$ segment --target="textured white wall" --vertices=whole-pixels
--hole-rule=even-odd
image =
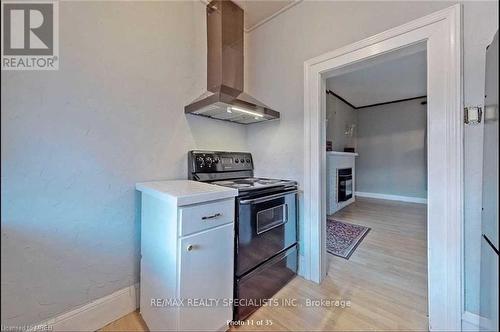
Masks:
[[[427,172],[426,147],[427,107],[420,104],[423,99],[409,101],[360,109],[356,110],[358,126],[357,135],[357,151],[359,155],[356,159],[356,191],[374,193],[412,197],[427,198]]]
[[[427,2],[422,1],[408,2],[360,2],[304,1],[247,34],[246,53],[246,85],[247,91],[281,112],[281,121],[254,125],[247,130],[248,142],[254,154],[258,175],[286,177],[303,181],[303,64],[305,60],[346,45],[452,5],[457,2]],[[482,103],[484,95],[484,53],[485,41],[490,40],[498,28],[498,2],[464,2],[464,72],[465,104]],[[466,180],[465,187],[466,212],[465,216],[467,243],[466,248],[466,294],[467,308],[477,312],[476,296],[478,285],[473,275],[478,271],[467,263],[480,255],[476,248],[479,243],[480,197],[480,168],[475,167],[480,160],[482,136],[480,128],[466,128],[465,169]]]
[[[326,139],[332,141],[332,145],[333,151],[344,151],[344,147],[354,147],[356,138],[355,135],[358,130],[355,126],[353,136],[346,136],[345,133],[346,129],[352,125],[357,123],[357,115],[354,109],[336,97],[326,93],[326,117],[327,121],[326,132]]]
[[[186,178],[187,150],[195,148],[247,150],[244,126],[199,118],[185,116],[182,107],[203,92],[206,82],[206,40],[204,6],[200,1],[187,2],[60,2],[60,70],[51,72],[2,72],[1,131],[2,204],[1,265],[1,325],[14,325],[34,323],[106,295],[138,281],[139,257],[139,198],[134,189],[135,182],[157,179]]]

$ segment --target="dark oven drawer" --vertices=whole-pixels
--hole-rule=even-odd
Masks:
[[[296,243],[297,239],[297,191],[288,192],[250,199],[242,199],[237,202],[238,218],[236,226],[236,259],[235,272],[238,277],[242,275],[278,253]]]
[[[297,243],[295,245],[270,260],[249,273],[243,277],[236,279],[235,290],[235,296],[237,302],[234,308],[234,320],[243,320],[260,307],[259,304],[263,304],[265,300],[271,298],[297,274],[297,261],[298,257],[297,248]]]

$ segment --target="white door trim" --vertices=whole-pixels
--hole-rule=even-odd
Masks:
[[[462,294],[461,280],[462,262],[463,194],[463,149],[462,66],[461,5],[456,5],[339,49],[308,60],[304,64],[304,199],[304,265],[302,270],[305,278],[319,282],[327,275],[326,243],[325,152],[325,76],[347,65],[361,61],[417,43],[426,43],[428,70],[428,234],[428,270],[429,326],[430,330],[461,330]]]

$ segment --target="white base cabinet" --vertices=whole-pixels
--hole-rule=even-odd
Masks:
[[[234,198],[232,197],[182,206],[178,206],[179,200],[171,200],[143,191],[142,196],[141,227],[141,276],[140,313],[151,331],[179,330],[184,331],[206,331],[226,330],[228,321],[232,320],[232,307],[230,302],[233,296],[234,232]]]

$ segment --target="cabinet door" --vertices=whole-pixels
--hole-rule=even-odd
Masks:
[[[232,307],[226,304],[233,296],[234,230],[233,223],[180,239],[180,269],[179,284],[180,298],[184,300],[184,304],[179,313],[179,330],[217,330],[226,325],[228,320],[232,320]],[[218,306],[213,301],[211,306],[201,306],[197,307],[189,305],[189,301],[210,300],[208,299],[219,300]]]

